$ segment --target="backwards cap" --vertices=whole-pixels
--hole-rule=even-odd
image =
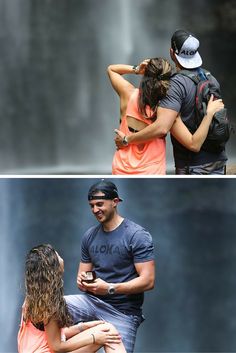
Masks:
[[[201,66],[202,64],[202,60],[198,50],[200,44],[199,41],[194,35],[187,31],[183,30],[177,30],[173,35],[171,39],[171,48],[173,49],[175,56],[182,67],[189,69],[193,69]]]
[[[88,193],[88,200],[91,201],[91,200],[104,199],[113,200],[114,198],[118,198],[120,202],[121,201],[124,201],[119,197],[118,192],[118,190],[115,184],[109,181],[105,181],[103,178],[102,180],[91,186]],[[105,195],[101,196],[94,195],[100,192],[101,192]]]

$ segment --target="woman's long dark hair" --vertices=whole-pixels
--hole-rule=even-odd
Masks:
[[[147,118],[155,120],[156,116],[156,111],[159,100],[165,97],[167,93],[169,86],[169,81],[172,74],[172,68],[169,62],[162,58],[152,58],[148,63],[145,69],[145,71],[139,87],[139,100],[138,104],[140,113]],[[151,109],[152,112],[150,112],[150,107]]]
[[[26,258],[25,271],[26,306],[25,319],[30,321],[37,326],[40,322],[46,324],[50,321],[51,317],[56,320],[60,328],[73,324],[67,308],[63,293],[63,274],[56,251],[52,247],[50,244],[42,244],[30,250]]]

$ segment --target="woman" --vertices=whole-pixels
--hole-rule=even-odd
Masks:
[[[77,352],[75,353],[96,352],[102,345],[107,353],[113,352],[126,353],[124,346],[118,333],[112,325],[99,321],[93,321],[70,326],[72,322],[63,295],[63,274],[64,264],[62,259],[50,245],[39,245],[31,250],[27,255],[25,269],[25,283],[26,295],[23,307],[21,323],[18,335],[18,353],[42,353],[65,352]]]
[[[169,81],[172,74],[172,68],[169,62],[162,58],[153,58],[142,61],[140,65],[133,67],[129,65],[110,65],[107,70],[112,85],[120,98],[120,114],[121,120],[120,129],[124,137],[129,135],[142,129],[153,122],[156,118],[156,112],[159,100],[166,96],[169,86]],[[166,163],[165,138],[157,138],[153,140],[139,145],[130,144],[127,148],[119,149],[114,156],[112,166],[112,174],[166,174]],[[215,112],[223,108],[223,104],[221,100],[214,101],[212,96],[207,106],[207,113],[197,131],[192,135],[182,121],[180,117],[177,118],[171,130],[172,135],[183,145],[194,152],[198,152],[206,137],[211,121]],[[134,85],[123,77],[124,74],[139,74],[143,75],[139,88],[135,88]]]

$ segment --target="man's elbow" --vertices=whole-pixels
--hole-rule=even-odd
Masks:
[[[65,352],[65,350],[61,350],[59,346],[57,344],[53,344],[53,346],[52,344],[50,348],[54,351],[52,352],[59,353]]]
[[[150,290],[154,289],[155,285],[155,279],[153,279],[150,284],[150,289],[148,290]]]
[[[155,285],[155,279],[153,278],[151,278],[148,283],[146,288],[146,292],[147,291],[154,289]]]
[[[192,145],[188,146],[188,149],[193,152],[198,153],[200,151],[201,147],[201,146],[194,144],[190,144]]]
[[[158,126],[156,130],[156,137],[161,138],[165,138],[169,131],[169,129],[165,126]]]

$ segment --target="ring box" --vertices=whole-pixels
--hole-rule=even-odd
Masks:
[[[94,282],[95,278],[96,280],[96,275],[95,271],[86,271],[86,279],[83,279],[83,282],[90,283]]]

